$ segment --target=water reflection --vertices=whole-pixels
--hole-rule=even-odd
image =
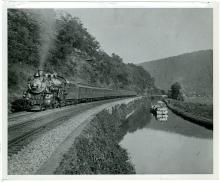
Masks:
[[[190,137],[185,136],[177,134],[146,128],[132,133],[128,133],[119,144],[125,149],[126,149],[130,157],[131,162],[134,166],[137,174],[211,174],[213,171],[213,159],[212,152],[213,144],[211,139],[206,139]]]
[[[201,138],[212,138],[213,134],[212,131],[200,126],[183,119],[173,113],[169,109],[168,116],[169,114],[168,120],[163,122],[156,120],[156,119],[150,112],[150,108],[142,106],[142,107],[136,109],[136,111],[129,117],[127,119],[122,127],[122,135],[124,135],[127,133],[132,133],[140,129],[145,128],[149,128],[151,129],[163,131],[171,133],[177,133],[186,136]]]
[[[139,106],[132,115],[128,117],[121,129],[121,138],[120,145],[127,150],[128,153],[135,168],[137,174],[210,174],[213,170],[213,160],[212,156],[213,150],[212,135],[212,131],[183,119],[174,114],[169,109],[169,116],[167,121],[163,122],[157,120],[150,112],[150,108],[143,106]]]
[[[148,125],[150,123],[151,119],[152,115],[151,117],[150,110],[148,108],[144,107],[142,107],[138,108],[130,117],[128,117],[123,126],[123,130],[127,132],[124,133],[130,132],[128,133],[132,133],[139,129],[141,129]]]

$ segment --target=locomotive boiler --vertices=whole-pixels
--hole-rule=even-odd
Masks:
[[[64,105],[65,95],[65,88],[67,84],[68,83],[66,79],[60,76],[59,76],[55,73],[45,73],[41,70],[39,70],[34,74],[33,78],[29,81],[27,90],[24,94],[23,97],[27,102],[31,110],[43,110],[47,108],[56,108],[56,107]]]
[[[116,98],[134,96],[137,94],[133,91],[123,90],[115,90],[107,88],[97,87],[89,85],[78,83],[71,82],[67,81],[64,77],[60,76],[55,73],[46,73],[42,70],[38,70],[30,80],[28,84],[28,89],[24,92],[23,99],[24,99],[28,109],[26,110],[44,110],[48,108],[55,108],[84,102],[88,102],[100,100]]]

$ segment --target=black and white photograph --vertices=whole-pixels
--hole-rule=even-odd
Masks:
[[[213,8],[84,8],[64,8],[7,8],[7,122],[7,175],[73,175],[205,175],[210,175],[214,174],[213,134],[215,130],[213,110],[213,94],[214,90],[213,73],[214,56],[213,51]]]

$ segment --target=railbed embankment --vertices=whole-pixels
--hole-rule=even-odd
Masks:
[[[212,115],[213,109],[212,111],[212,106],[204,105],[206,104],[202,104],[196,103],[198,104],[192,103],[188,103],[171,99],[165,99],[164,101],[169,109],[173,111],[176,114],[187,120],[197,124],[205,127],[208,129],[213,129],[213,120]]]
[[[86,126],[81,133],[76,139],[68,151],[64,156],[58,168],[56,169],[55,174],[136,174],[133,166],[131,163],[126,150],[122,148],[119,144],[121,137],[121,126],[126,120],[130,113],[134,112],[139,106],[148,102],[146,98],[141,98],[143,99],[134,100],[126,104],[120,104],[115,106],[110,109],[106,109],[95,115],[95,116]]]
[[[78,104],[76,107],[72,107],[72,110],[67,108],[67,112],[62,111],[62,114],[67,115],[72,117],[66,120],[60,125],[43,133],[37,137],[32,141],[26,145],[22,147],[22,149],[17,153],[8,157],[8,174],[12,175],[33,174],[42,174],[37,172],[43,167],[45,163],[49,162],[49,167],[43,168],[46,169],[43,174],[49,174],[53,174],[55,170],[58,166],[66,149],[66,147],[68,152],[69,147],[65,145],[65,141],[69,141],[69,135],[78,135],[78,131],[85,128],[80,126],[86,126],[86,121],[90,122],[93,117],[104,109],[110,108],[117,105],[122,103],[126,104],[132,101],[141,98],[139,97],[133,97],[135,98],[118,99],[114,101],[108,101],[96,102],[89,104],[83,105],[86,107],[80,107]],[[51,162],[51,157],[60,152],[61,152],[56,159],[55,163]],[[65,148],[64,153],[58,149]],[[54,170],[50,170],[51,166],[52,163],[52,167],[55,166]],[[47,115],[46,115],[44,119],[47,119]],[[56,119],[56,115],[54,115],[54,119]],[[71,145],[74,140],[71,140]],[[58,163],[58,165],[53,165]],[[58,158],[61,156],[61,159]],[[77,111],[80,110],[80,112]],[[54,112],[57,113],[57,111]]]

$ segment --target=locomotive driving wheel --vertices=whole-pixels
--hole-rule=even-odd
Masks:
[[[52,108],[58,108],[59,107],[59,103],[58,99],[54,99],[53,103],[52,104]]]
[[[46,110],[46,108],[44,104],[41,104],[40,107],[41,112],[42,111]]]
[[[40,111],[42,111],[46,110],[46,106],[44,100],[45,100],[45,96],[43,95],[42,94],[40,98],[41,102],[39,107]]]

